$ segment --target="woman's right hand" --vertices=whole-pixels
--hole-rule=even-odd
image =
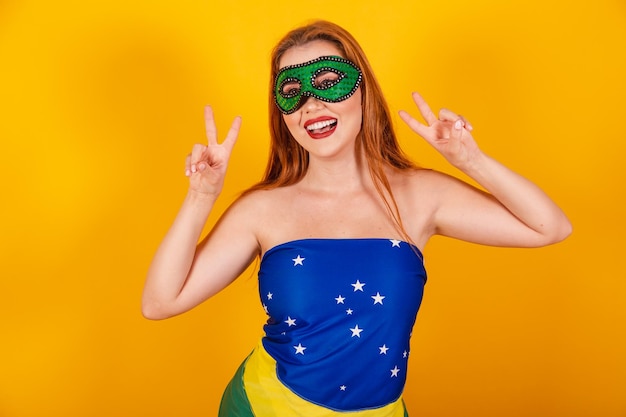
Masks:
[[[241,117],[237,116],[234,120],[228,132],[224,141],[219,145],[217,141],[217,131],[211,106],[205,106],[205,123],[206,133],[208,141],[208,145],[198,144],[194,145],[191,153],[187,156],[185,166],[185,175],[189,177],[190,185],[190,192],[198,193],[204,196],[216,198],[220,193],[222,189],[228,163],[232,150],[237,139],[241,123]]]

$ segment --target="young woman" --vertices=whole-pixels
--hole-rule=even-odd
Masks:
[[[260,257],[259,286],[262,305],[268,315],[264,337],[243,364],[225,391],[220,416],[332,416],[350,412],[352,416],[407,416],[401,396],[406,376],[410,337],[426,279],[421,250],[434,233],[485,245],[534,247],[556,243],[569,235],[572,227],[561,209],[534,184],[481,152],[471,134],[472,127],[463,117],[443,108],[436,116],[417,92],[412,96],[426,123],[422,124],[402,110],[400,117],[456,167],[480,184],[486,193],[445,174],[416,167],[399,149],[387,105],[363,51],[349,33],[332,23],[320,21],[289,32],[274,49],[272,58],[270,112],[271,153],[264,179],[241,196],[222,216],[211,232],[198,244],[203,227],[222,188],[229,157],[242,121],[236,117],[224,141],[219,145],[211,107],[206,108],[207,145],[195,145],[185,164],[190,188],[176,219],[159,248],[149,270],[143,297],[143,313],[149,319],[162,319],[185,312],[216,294],[240,275],[256,257]]]

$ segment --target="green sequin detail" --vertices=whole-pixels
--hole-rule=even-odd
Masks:
[[[289,114],[295,111],[305,102],[307,97],[313,97],[322,101],[334,103],[345,100],[354,94],[362,81],[362,75],[360,69],[350,61],[337,56],[323,56],[301,64],[285,67],[277,74],[274,85],[274,99],[281,112]],[[318,86],[315,81],[317,76],[326,72],[332,72],[338,75],[337,79],[328,86]],[[292,82],[299,83],[299,88],[287,92],[283,92],[283,85]]]

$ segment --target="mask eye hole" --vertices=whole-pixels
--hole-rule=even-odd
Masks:
[[[314,74],[312,78],[312,82],[313,86],[317,89],[322,90],[328,89],[336,85],[346,75],[332,68],[324,68],[319,70]]]
[[[289,78],[285,80],[281,83],[280,90],[280,95],[286,98],[291,98],[297,96],[301,91],[301,84],[299,80],[293,78]]]

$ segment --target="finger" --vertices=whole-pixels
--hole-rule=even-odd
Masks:
[[[205,126],[206,134],[208,141],[208,145],[213,145],[217,144],[217,131],[214,118],[213,111],[211,106],[207,105],[204,109]]]
[[[191,175],[191,154],[188,154],[185,159],[185,176],[187,176],[187,177]]]
[[[470,131],[474,129],[472,126],[467,120],[464,116],[455,113],[448,109],[442,108],[439,113],[439,119],[443,121],[450,121],[455,123],[454,125],[456,129],[461,129],[459,128],[464,127]]]
[[[459,116],[463,122],[464,126],[467,130],[472,131],[473,129],[473,127],[465,117],[461,115],[459,115]]]
[[[460,118],[454,122],[453,127],[453,128],[449,130],[449,138],[454,141],[457,141],[461,139],[463,132],[463,122]]]
[[[456,122],[457,120],[461,120],[461,117],[457,114],[448,109],[445,108],[441,108],[439,112],[439,120],[444,121]]]
[[[226,147],[229,153],[231,152],[237,140],[241,125],[242,121],[241,116],[237,116],[233,121],[225,139],[222,145]]]
[[[201,161],[204,153],[207,148],[205,145],[195,144],[192,149],[190,157],[190,170],[192,174],[198,171],[198,165]]]
[[[429,106],[419,93],[413,91],[412,95],[413,99],[417,106],[422,116],[429,126],[436,122],[437,118],[432,111]]]
[[[399,115],[404,122],[415,132],[421,136],[425,139],[430,142],[430,132],[429,127],[421,123],[408,114],[406,111],[399,111]]]

